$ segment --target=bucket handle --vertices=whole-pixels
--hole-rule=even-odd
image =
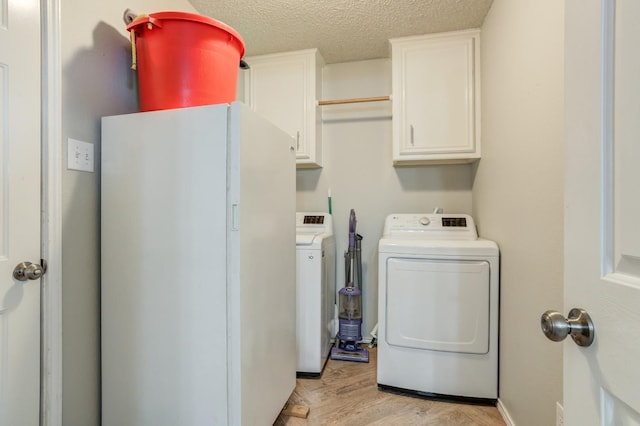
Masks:
[[[135,31],[131,30],[130,33],[131,48],[132,56],[132,62],[131,69],[133,70],[137,70],[137,53],[136,48]]]
[[[147,24],[147,27],[150,31],[155,26],[162,29],[162,24],[158,19],[147,14],[143,14],[137,16],[134,20],[127,24],[127,29],[130,31],[134,30],[137,27],[143,24]],[[129,19],[131,15],[125,15],[125,23]]]

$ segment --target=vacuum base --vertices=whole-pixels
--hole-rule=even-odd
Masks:
[[[342,349],[338,347],[333,347],[331,351],[331,359],[336,360],[350,361],[361,362],[369,362],[369,352],[365,349],[358,349],[353,351],[349,351]]]

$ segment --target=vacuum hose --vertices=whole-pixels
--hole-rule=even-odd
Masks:
[[[361,247],[361,243],[363,236],[357,233],[356,238],[356,245],[355,254],[356,256],[355,261],[355,265],[358,279],[356,281],[356,286],[362,290],[363,281],[362,268]]]

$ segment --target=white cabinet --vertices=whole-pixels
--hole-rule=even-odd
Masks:
[[[239,102],[122,115],[102,118],[101,185],[101,296],[102,426],[134,425],[254,425],[273,424],[296,385],[296,314],[295,181],[294,154],[289,150],[290,138],[280,129]]]
[[[472,162],[480,158],[480,86],[479,63],[480,47],[479,30],[460,31],[394,39],[390,40],[392,52],[393,141],[393,165],[439,164]]]
[[[322,134],[321,111],[316,101],[322,92],[322,69],[324,61],[317,49],[305,50],[244,58],[251,68],[244,75],[245,89],[245,102],[255,111],[275,124],[293,137],[296,145],[296,163],[298,168],[322,168]]]

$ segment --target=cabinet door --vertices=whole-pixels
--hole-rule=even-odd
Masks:
[[[465,162],[479,158],[479,92],[477,67],[478,55],[478,31],[468,31],[392,40],[393,70],[393,120],[394,134],[393,157],[394,163]]]
[[[320,129],[319,112],[316,100],[316,90],[320,76],[317,70],[316,60],[317,50],[312,50],[260,56],[247,59],[250,69],[245,81],[246,98],[250,107],[285,131],[295,139],[297,163],[299,167],[321,167],[321,153],[319,149],[320,138],[318,134]]]

